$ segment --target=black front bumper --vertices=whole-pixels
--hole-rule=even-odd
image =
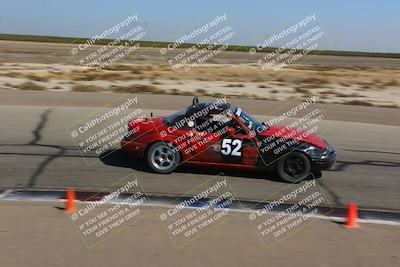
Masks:
[[[315,170],[327,170],[329,169],[336,163],[337,159],[337,153],[333,147],[331,146],[329,146],[326,151],[326,155],[323,155],[321,158],[312,160],[312,169]]]

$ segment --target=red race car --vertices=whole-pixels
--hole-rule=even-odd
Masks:
[[[267,124],[260,122],[241,109],[230,104],[225,101],[218,101],[207,103],[199,103],[197,96],[190,106],[169,116],[144,118],[131,120],[128,124],[128,131],[121,143],[122,149],[135,157],[144,158],[152,170],[158,173],[171,173],[181,164],[208,167],[218,167],[243,170],[251,170],[262,169],[267,171],[276,170],[280,178],[286,182],[295,182],[310,175],[331,168],[336,161],[337,157],[336,151],[327,142],[316,135],[299,129]]]

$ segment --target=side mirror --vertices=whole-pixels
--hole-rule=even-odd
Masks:
[[[235,129],[231,127],[230,126],[227,130],[227,134],[230,135],[234,134],[235,133]]]

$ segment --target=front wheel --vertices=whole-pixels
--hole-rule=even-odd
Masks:
[[[310,161],[306,155],[300,152],[292,152],[280,159],[277,165],[277,171],[279,176],[283,181],[293,183],[301,180],[309,175],[311,167]]]
[[[177,167],[180,161],[180,155],[177,149],[172,148],[163,142],[158,142],[150,146],[147,152],[146,156],[146,160],[150,168],[155,172],[164,174],[173,172]]]

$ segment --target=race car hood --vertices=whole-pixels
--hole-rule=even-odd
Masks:
[[[328,145],[326,141],[321,138],[317,135],[310,132],[294,128],[287,127],[279,125],[268,126],[270,127],[267,131],[261,133],[260,135],[263,136],[267,137],[268,136],[272,136],[278,138],[284,138],[290,140],[295,140],[307,143],[318,147],[322,149],[326,149]]]

